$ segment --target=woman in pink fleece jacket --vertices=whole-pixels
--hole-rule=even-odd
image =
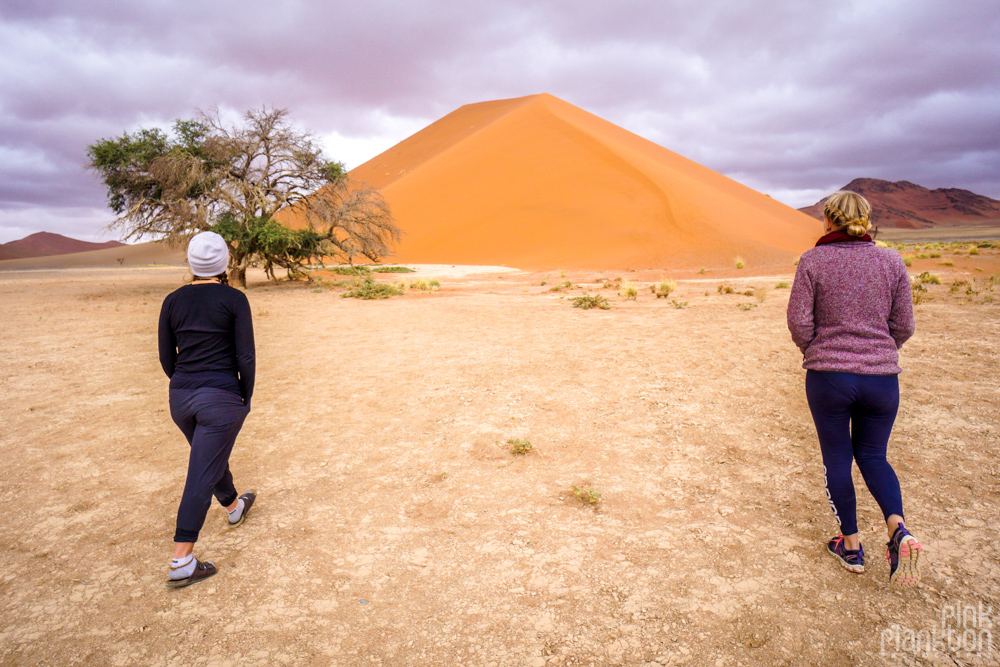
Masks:
[[[803,354],[806,373],[806,394],[819,439],[823,459],[827,494],[842,533],[828,542],[827,549],[849,572],[864,573],[865,557],[858,533],[852,463],[856,461],[868,488],[883,512],[889,537],[886,554],[890,567],[890,585],[913,586],[919,579],[920,544],[903,525],[903,506],[898,478],[886,458],[887,445],[899,405],[898,350],[915,331],[910,283],[902,257],[893,250],[876,246],[867,232],[871,226],[871,206],[861,195],[843,190],[831,195],[825,202],[825,235],[800,258],[788,305],[787,321],[793,340]]]

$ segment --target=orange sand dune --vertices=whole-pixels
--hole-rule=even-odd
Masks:
[[[741,255],[749,266],[789,262],[814,243],[820,228],[813,219],[764,195],[550,95],[545,94],[464,106],[350,172],[352,179],[380,188],[405,236],[393,255],[396,262],[463,264],[498,264],[527,268],[691,268],[732,265],[734,256]]]

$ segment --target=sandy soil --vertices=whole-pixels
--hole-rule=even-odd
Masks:
[[[244,526],[227,532],[222,510],[214,506],[195,553],[219,565],[219,576],[191,588],[170,591],[163,586],[188,449],[166,410],[167,383],[156,360],[155,325],[162,297],[182,283],[183,268],[0,272],[0,453],[0,549],[0,665],[858,665],[913,664],[906,653],[892,657],[892,632],[932,630],[955,604],[1000,608],[1000,462],[1000,287],[990,293],[978,272],[955,264],[917,307],[918,334],[902,351],[902,405],[889,455],[902,480],[910,526],[927,547],[926,581],[908,593],[888,589],[879,511],[867,492],[859,491],[860,518],[870,559],[867,575],[850,575],[825,554],[825,540],[837,532],[822,487],[822,468],[803,389],[804,371],[783,323],[791,272],[762,278],[708,273],[682,280],[671,301],[654,299],[644,282],[634,303],[594,284],[596,277],[653,280],[659,275],[575,273],[440,273],[442,290],[373,302],[340,298],[341,290],[298,284],[268,285],[254,272],[250,292],[258,340],[258,390],[232,461],[239,487],[257,489],[259,501]],[[918,664],[998,664],[996,641],[976,658],[955,650]],[[612,310],[578,310],[567,300],[588,291],[608,295]],[[511,437],[530,440],[536,453],[515,458],[504,447]],[[768,286],[764,300],[716,291],[722,281],[740,290]],[[951,293],[947,282],[977,276],[979,294]],[[572,486],[594,489],[602,495],[596,510],[573,496]],[[588,287],[549,292],[564,279]]]

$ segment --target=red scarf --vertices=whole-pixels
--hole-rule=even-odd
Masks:
[[[851,236],[842,230],[838,230],[827,234],[819,239],[815,244],[817,247],[824,244],[846,241],[872,241],[871,235],[867,234],[861,237]]]

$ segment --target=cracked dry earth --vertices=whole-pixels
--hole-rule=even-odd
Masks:
[[[913,591],[889,590],[878,509],[857,478],[863,541],[871,557],[866,575],[850,575],[825,553],[825,541],[837,532],[822,486],[823,472],[805,397],[800,357],[784,327],[788,291],[773,286],[791,275],[729,279],[735,287],[771,285],[765,300],[717,293],[718,278],[690,276],[673,295],[684,308],[653,298],[645,284],[634,302],[605,289],[613,309],[585,311],[571,307],[565,292],[547,291],[564,276],[536,273],[441,274],[441,291],[371,302],[340,298],[341,290],[251,278],[258,351],[258,389],[231,463],[239,486],[259,491],[258,503],[242,528],[225,531],[223,510],[213,506],[195,554],[219,566],[216,578],[179,591],[165,588],[173,520],[184,477],[187,445],[167,414],[167,382],[157,362],[155,328],[162,297],[182,283],[183,268],[0,273],[0,525],[0,665],[721,665],[999,664],[997,640],[974,653],[955,648],[925,655],[905,648],[905,632],[941,627],[943,611],[963,605],[1000,609],[998,386],[1000,367],[1000,305],[969,302],[938,286],[916,310],[918,333],[902,350],[902,404],[889,454],[902,482],[908,524],[926,547],[925,581]],[[534,453],[515,457],[504,448],[512,437],[531,441]],[[571,494],[574,486],[602,494],[596,507]],[[595,292],[596,273],[564,277]]]

